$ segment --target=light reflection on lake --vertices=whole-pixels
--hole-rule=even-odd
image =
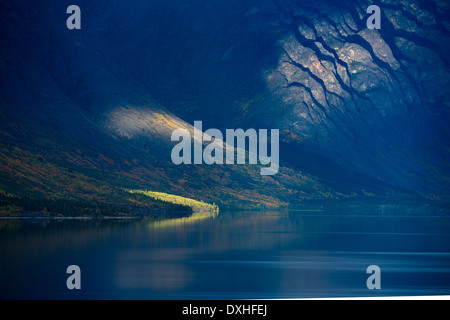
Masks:
[[[450,215],[441,210],[400,206],[373,206],[313,207],[287,211],[221,212],[217,214],[197,213],[189,217],[175,217],[167,219],[121,220],[92,220],[34,221],[0,220],[0,249],[3,257],[0,262],[0,298],[123,299],[190,299],[283,298],[396,295],[450,294]],[[82,273],[82,291],[70,291],[66,289],[66,267],[73,264],[79,265]],[[377,291],[368,290],[366,268],[374,264],[380,266],[382,274],[382,289]]]

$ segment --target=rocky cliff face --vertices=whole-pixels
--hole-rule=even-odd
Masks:
[[[298,134],[307,145],[340,161],[346,166],[407,188],[423,190],[428,183],[442,184],[446,180],[436,175],[436,167],[448,171],[448,154],[442,153],[448,144],[448,131],[443,119],[449,119],[449,59],[447,53],[450,45],[449,30],[449,3],[442,1],[346,1],[333,4],[321,1],[275,1],[277,7],[284,17],[283,24],[288,31],[279,41],[281,53],[276,67],[268,70],[266,76],[267,88],[281,102],[277,104],[286,110],[286,116],[280,122]],[[381,8],[381,30],[369,30],[366,25],[366,10],[373,3]]]

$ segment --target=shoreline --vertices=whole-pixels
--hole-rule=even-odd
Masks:
[[[0,221],[3,220],[139,220],[147,218],[155,218],[164,217],[169,218],[180,217],[187,217],[193,214],[197,213],[212,212],[207,208],[197,208],[196,210],[188,211],[155,211],[150,213],[138,215],[139,214],[134,215],[104,216],[101,215],[97,216],[62,216],[54,215],[54,216],[38,214],[39,213],[26,213],[21,216],[0,216]]]
[[[46,217],[40,216],[34,217],[31,216],[27,217],[0,217],[0,220],[136,220],[144,218],[145,217],[134,217],[126,216],[120,217],[122,216],[116,217],[111,216],[97,217],[92,216],[82,217]]]

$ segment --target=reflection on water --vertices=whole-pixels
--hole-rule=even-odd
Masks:
[[[0,294],[2,298],[88,298],[97,299],[120,298],[179,299],[276,298],[395,295],[450,294],[450,217],[447,212],[421,208],[391,206],[347,207],[336,208],[314,207],[288,211],[266,212],[222,212],[218,214],[196,213],[191,216],[166,219],[124,220],[68,220],[60,221],[0,220],[0,251],[3,257],[0,262]],[[73,292],[65,289],[66,267],[72,264],[79,265],[82,271],[82,290]],[[366,288],[367,267],[374,264],[380,266],[382,273],[382,290],[372,292]]]
[[[199,211],[200,212],[194,212],[190,215],[185,217],[172,218],[166,219],[160,219],[149,221],[149,227],[157,229],[167,227],[175,227],[179,226],[180,227],[186,224],[191,223],[210,218],[214,218],[218,216],[218,211],[213,212],[207,211],[203,212]]]

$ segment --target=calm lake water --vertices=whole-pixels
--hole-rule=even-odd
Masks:
[[[450,294],[450,213],[440,210],[394,206],[372,206],[332,208],[313,207],[297,210],[270,212],[221,212],[217,215],[195,214],[190,217],[161,220],[64,220],[58,221],[20,220],[0,220],[0,297],[5,299],[228,299],[291,298]],[[78,265],[81,269],[81,290],[69,291],[66,286],[66,270],[69,265]],[[381,290],[368,290],[366,268],[371,265],[378,265],[381,269]]]

